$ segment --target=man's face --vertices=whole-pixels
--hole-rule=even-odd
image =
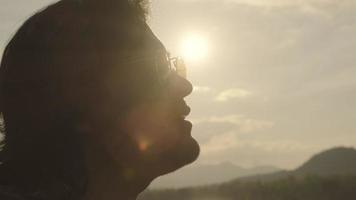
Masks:
[[[138,151],[140,160],[146,169],[150,168],[160,174],[164,174],[172,171],[194,161],[197,157],[199,153],[199,147],[197,143],[191,136],[192,124],[184,118],[190,113],[190,109],[184,100],[184,97],[190,94],[192,90],[192,85],[185,79],[175,74],[171,74],[169,83],[159,98],[154,101],[144,102],[134,107],[128,114],[125,122],[128,132]]]
[[[139,99],[120,120],[116,137],[112,137],[111,141],[112,147],[109,151],[112,156],[116,157],[117,162],[125,165],[129,168],[156,176],[168,173],[194,161],[199,156],[199,144],[191,137],[192,124],[184,118],[190,113],[190,108],[183,99],[192,92],[192,86],[189,81],[175,73],[160,73],[164,71],[168,72],[169,66],[163,64],[155,59],[164,56],[166,51],[160,42],[149,29],[145,38],[146,41],[140,50],[134,54],[143,56],[143,62],[137,65],[141,65],[147,62],[147,65],[138,68],[138,72],[130,78],[137,80],[129,89],[142,91],[143,95]],[[137,68],[136,62],[132,67]]]

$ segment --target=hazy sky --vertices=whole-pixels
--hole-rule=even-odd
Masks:
[[[189,78],[195,86],[195,92],[187,99],[192,108],[191,119],[194,123],[193,135],[197,138],[203,148],[199,163],[215,163],[229,161],[243,166],[264,165],[272,165],[284,168],[295,168],[315,152],[335,146],[356,146],[356,0],[172,0],[153,0],[149,23],[156,34],[173,53],[178,53],[181,42],[188,33],[196,33],[208,38],[208,57],[200,62],[190,63]],[[0,47],[1,51],[11,35],[26,18],[36,10],[53,1],[49,0],[0,0]]]

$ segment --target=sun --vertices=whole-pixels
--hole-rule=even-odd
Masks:
[[[193,34],[188,34],[183,37],[181,44],[181,54],[185,61],[190,62],[196,62],[204,60],[207,56],[209,47],[208,43],[208,39],[202,34],[195,33]]]

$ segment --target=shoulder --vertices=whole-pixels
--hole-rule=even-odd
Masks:
[[[44,193],[36,192],[28,194],[24,194],[20,192],[15,187],[7,186],[0,185],[0,200],[41,200],[48,199],[42,194]]]
[[[0,187],[0,199],[3,200],[28,200],[26,199],[20,194],[16,192],[15,191],[15,190],[9,187],[1,186]]]

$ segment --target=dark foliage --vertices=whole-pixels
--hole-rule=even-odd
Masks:
[[[353,200],[356,196],[356,176],[334,176],[330,177],[312,176],[307,176],[303,178],[296,178],[293,176],[290,177],[270,182],[262,182],[258,181],[246,182],[234,182],[217,185],[195,188],[190,188],[175,190],[174,189],[166,190],[146,191],[140,196],[139,200],[191,200],[320,200]]]

